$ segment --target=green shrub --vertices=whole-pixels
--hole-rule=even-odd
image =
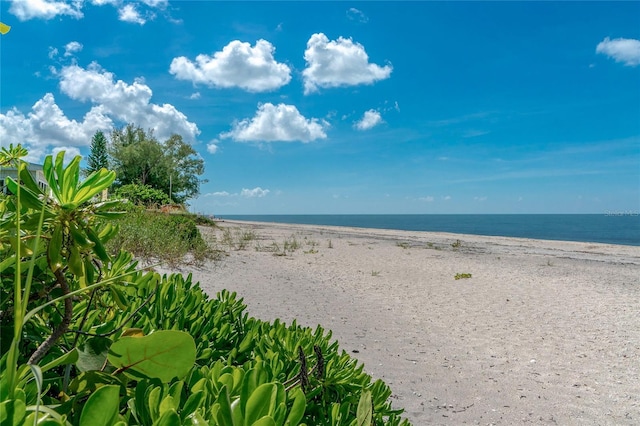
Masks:
[[[163,192],[147,185],[133,184],[127,184],[116,189],[113,195],[117,198],[123,198],[129,200],[132,204],[145,206],[146,207],[155,207],[173,203],[169,196]]]
[[[120,232],[109,242],[108,247],[112,253],[124,250],[134,253],[140,259],[161,261],[174,265],[187,262],[186,256],[190,254],[194,262],[200,263],[209,258],[213,257],[215,253],[208,247],[207,243],[202,237],[194,221],[190,215],[170,214],[148,211],[136,211],[119,218],[116,223],[120,226]]]

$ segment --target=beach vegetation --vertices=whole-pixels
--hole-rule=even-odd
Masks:
[[[407,242],[396,242],[396,246],[400,247],[404,249],[406,249],[410,248],[410,244]]]
[[[356,360],[350,357],[324,329],[262,321],[248,316],[241,298],[223,289],[211,299],[189,275],[165,275],[139,267],[132,253],[125,250],[111,251],[109,244],[119,233],[116,219],[123,216],[122,201],[100,201],[98,195],[114,181],[115,173],[102,169],[80,180],[80,156],[64,166],[62,153],[45,159],[43,170],[52,193],[45,193],[32,179],[21,159],[28,154],[23,148],[11,146],[0,150],[0,166],[11,165],[19,170],[19,181],[7,179],[11,195],[0,198],[0,325],[2,333],[0,364],[0,417],[2,424],[91,425],[97,424],[122,425],[312,425],[365,424],[404,426],[409,424],[390,403],[391,390],[382,380],[373,380]],[[179,231],[193,238],[191,224]]]
[[[142,206],[146,208],[158,208],[164,205],[172,204],[172,201],[167,194],[148,185],[144,185],[135,183],[131,183],[120,187],[115,190],[114,195],[115,198],[126,199],[131,203],[138,206]]]
[[[182,264],[189,264],[200,265],[208,259],[219,259],[222,254],[220,250],[216,248],[212,241],[205,241],[196,224],[196,215],[186,214],[167,214],[162,212],[139,209],[130,212],[114,221],[114,225],[119,227],[120,231],[108,242],[107,247],[112,252],[123,250],[133,253],[137,258],[149,263],[159,262],[174,266]]]
[[[257,234],[253,230],[240,228],[239,227],[233,228],[225,227],[227,228],[223,228],[222,235],[221,243],[229,248],[229,250],[235,250],[237,251],[246,250],[251,242],[257,239]]]
[[[456,274],[454,277],[455,280],[466,279],[472,278],[472,274],[470,273],[456,273]]]
[[[462,247],[462,241],[460,241],[459,239],[457,240],[451,244],[452,248],[457,249]]]
[[[333,248],[332,240],[330,239],[328,242],[328,248],[331,249]]]
[[[380,271],[374,270],[372,270],[371,275],[375,277],[380,276]]]

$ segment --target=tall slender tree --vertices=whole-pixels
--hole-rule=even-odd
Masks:
[[[107,147],[107,140],[102,131],[97,131],[93,136],[90,148],[90,153],[87,159],[87,168],[84,170],[87,175],[95,171],[97,171],[103,168],[109,169],[109,159]]]

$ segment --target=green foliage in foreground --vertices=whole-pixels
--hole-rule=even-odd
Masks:
[[[374,382],[353,359],[323,330],[250,319],[237,295],[223,290],[212,300],[188,277],[140,271],[130,252],[108,253],[103,246],[117,229],[110,223],[117,214],[117,203],[94,203],[92,199],[113,181],[114,174],[102,169],[79,182],[79,158],[64,167],[61,154],[54,160],[48,157],[43,168],[54,196],[44,195],[30,178],[20,158],[27,154],[19,147],[0,151],[0,165],[15,164],[20,167],[21,184],[8,182],[14,196],[0,199],[0,270],[2,353],[0,360],[0,424],[81,425],[271,425],[408,425],[389,405],[390,389],[380,380]]]

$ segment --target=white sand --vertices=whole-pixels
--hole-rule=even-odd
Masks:
[[[393,406],[405,408],[405,416],[416,425],[437,424],[640,424],[640,247],[435,233],[314,226],[223,222],[220,226],[253,230],[259,238],[240,251],[231,251],[224,261],[194,271],[194,277],[211,296],[223,288],[240,293],[251,316],[270,321],[278,317],[288,323],[297,318],[300,325],[330,329],[342,348],[365,364],[365,370],[375,378],[381,378],[393,388]],[[282,248],[284,240],[293,236],[303,247],[282,257],[266,250],[275,242]],[[471,279],[454,280],[456,273],[471,273]]]

